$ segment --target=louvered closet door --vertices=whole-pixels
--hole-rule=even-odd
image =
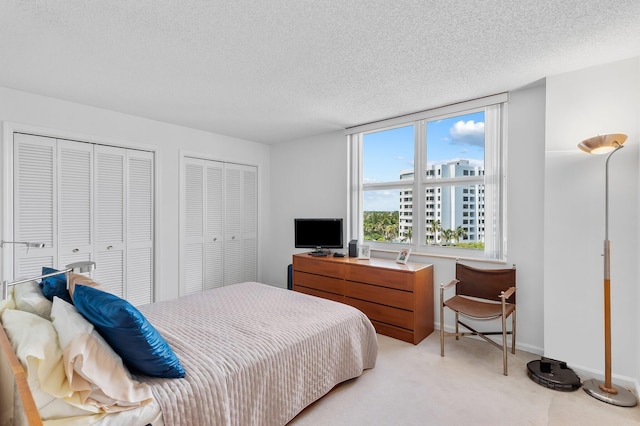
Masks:
[[[224,257],[224,281],[225,285],[229,285],[242,282],[243,275],[242,270],[242,203],[242,166],[234,164],[225,164],[225,234]]]
[[[184,161],[184,175],[182,192],[183,196],[184,216],[184,237],[183,247],[184,261],[183,265],[184,273],[184,283],[183,294],[189,294],[203,290],[204,274],[204,179],[205,170],[204,160],[190,158],[186,157]]]
[[[257,281],[257,181],[257,168],[250,166],[243,166],[242,171],[242,281]]]
[[[35,242],[44,243],[46,247],[37,249],[28,249],[21,245],[5,245],[4,250],[13,250],[13,279],[26,278],[40,274],[42,266],[54,267],[58,264],[57,249],[54,245],[57,241],[57,230],[56,226],[57,216],[56,206],[57,194],[55,165],[56,149],[56,140],[52,138],[15,133],[14,138],[14,230],[13,241]]]
[[[58,140],[57,146],[58,164],[58,220],[59,233],[58,246],[59,268],[74,262],[92,260],[93,245],[92,224],[92,196],[93,192],[92,188],[93,148],[92,144],[63,140]]]
[[[96,280],[110,291],[120,297],[124,297],[125,269],[125,258],[124,254],[125,242],[125,149],[102,146],[95,146],[96,194],[95,222],[96,236],[95,252],[97,265],[95,270]]]
[[[134,305],[150,303],[153,298],[152,292],[153,286],[153,240],[154,232],[153,209],[153,186],[154,164],[153,153],[132,150],[128,150],[126,156],[127,160],[126,189],[127,187],[126,244],[126,299]]]
[[[224,264],[223,260],[224,240],[224,212],[223,207],[224,203],[223,198],[224,191],[223,184],[224,177],[223,172],[224,164],[219,162],[206,161],[205,200],[205,274],[204,289],[209,289],[219,287],[224,285]]]

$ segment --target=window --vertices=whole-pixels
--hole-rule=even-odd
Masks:
[[[360,126],[347,130],[351,151],[351,188],[350,201],[352,237],[371,244],[372,248],[398,250],[397,245],[411,245],[414,252],[461,256],[460,250],[470,257],[501,259],[507,254],[504,245],[504,214],[503,117],[507,99],[506,94]],[[477,217],[478,227],[468,227],[468,219]]]

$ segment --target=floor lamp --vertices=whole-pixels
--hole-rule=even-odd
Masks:
[[[608,238],[609,182],[609,160],[613,154],[622,148],[627,136],[623,134],[609,134],[592,137],[583,141],[577,146],[582,150],[588,153],[599,154],[609,153],[605,163],[605,230],[604,253],[604,324],[605,346],[605,378],[604,382],[594,379],[587,380],[583,384],[583,389],[590,395],[600,400],[614,405],[631,407],[637,405],[637,400],[634,394],[628,390],[612,384],[611,371],[611,341],[610,276],[610,242]]]

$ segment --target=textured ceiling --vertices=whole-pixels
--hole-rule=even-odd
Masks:
[[[640,2],[636,0],[452,0],[440,1],[418,0],[252,0],[111,0],[107,1],[65,0],[16,1],[0,0],[0,86],[21,90],[259,142],[272,143],[291,140],[517,88],[551,75],[640,55]]]

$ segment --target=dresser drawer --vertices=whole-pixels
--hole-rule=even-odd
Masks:
[[[344,263],[337,262],[333,262],[329,260],[319,260],[311,256],[307,257],[299,256],[294,259],[293,266],[294,271],[299,271],[343,279],[345,267]]]
[[[373,268],[360,265],[347,265],[345,280],[378,285],[403,290],[410,291],[414,291],[414,283],[413,274],[402,271],[395,271],[390,269],[380,268]]]
[[[419,343],[424,337],[417,339],[416,335],[413,331],[372,320],[371,322],[375,329],[377,333],[387,336],[391,337],[408,342],[414,344]]]
[[[414,318],[414,314],[413,312],[391,307],[351,298],[345,298],[345,303],[346,303],[362,311],[369,319],[384,323],[389,324],[409,330],[413,330]]]
[[[348,297],[403,309],[413,311],[415,303],[415,297],[414,293],[406,291],[355,282],[348,280],[345,284],[345,295]]]
[[[342,295],[344,294],[344,280],[339,279],[326,276],[317,275],[305,272],[297,271],[293,271],[293,282],[294,286],[301,286],[315,289]]]
[[[331,300],[338,302],[345,303],[345,297],[338,294],[330,293],[315,289],[311,288],[301,287],[303,286],[294,285],[294,291],[310,295],[319,297],[324,299]]]

